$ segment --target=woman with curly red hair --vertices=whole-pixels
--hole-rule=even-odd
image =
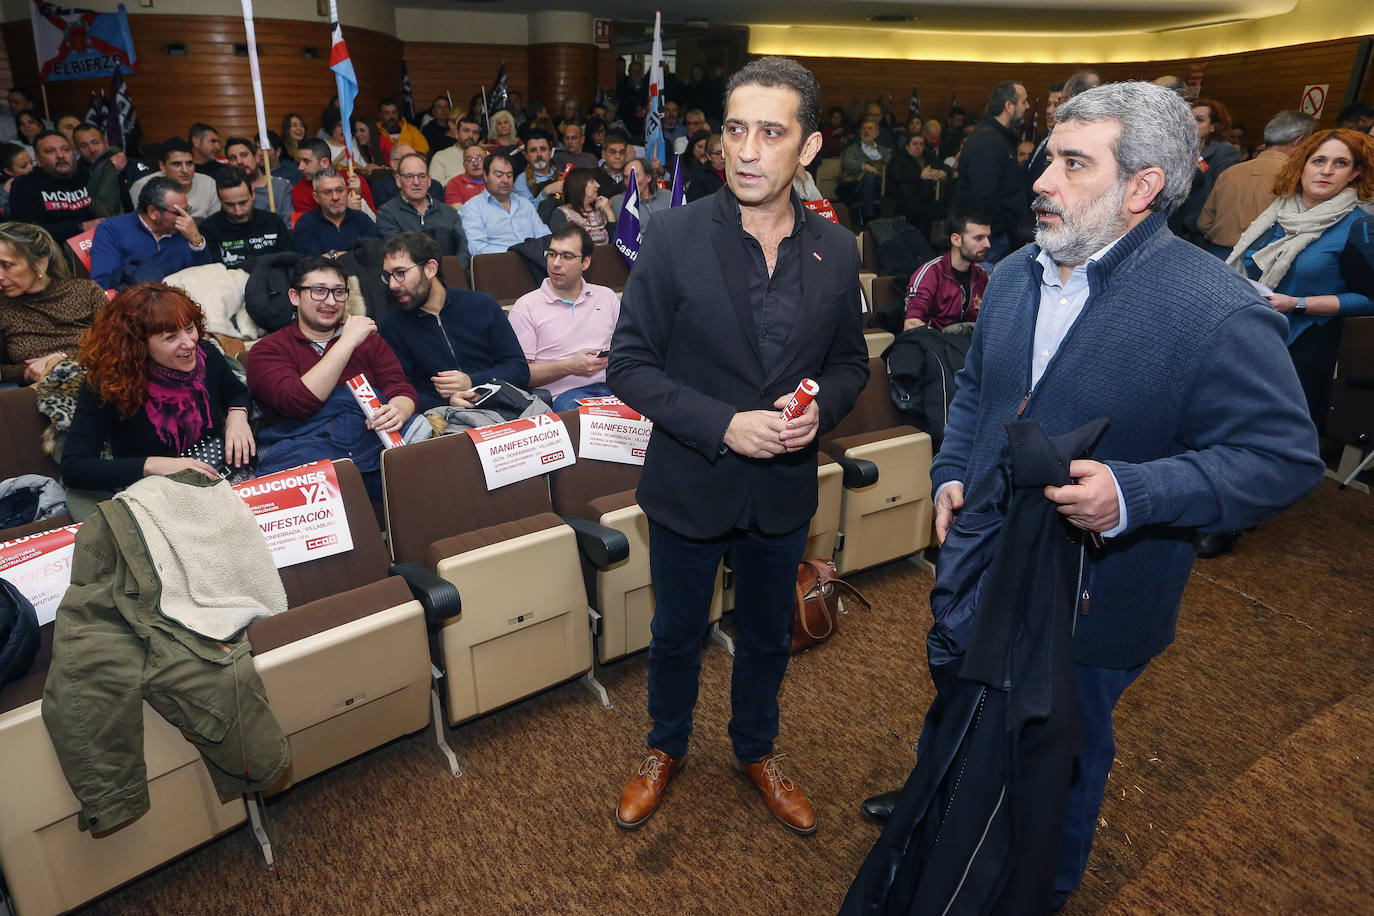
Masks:
[[[248,465],[257,452],[247,415],[252,398],[218,350],[205,342],[204,316],[199,306],[182,291],[165,285],[146,284],[125,289],[97,316],[91,329],[82,339],[80,363],[88,372],[64,446],[61,465],[65,484],[82,490],[118,491],[144,476],[169,475],[189,468],[218,480],[222,468]],[[190,455],[214,455],[215,464]],[[100,457],[106,441],[113,457]]]
[[[1277,174],[1272,188],[1278,199],[1258,217],[1243,234],[1228,259],[1229,266],[1272,290],[1268,301],[1289,320],[1288,347],[1305,394],[1314,424],[1323,428],[1344,317],[1374,314],[1374,300],[1353,288],[1347,277],[1345,252],[1351,243],[1351,229],[1364,215],[1359,203],[1374,200],[1374,138],[1346,128],[1315,132],[1295,150]]]

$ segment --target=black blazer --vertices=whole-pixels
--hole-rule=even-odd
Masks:
[[[752,501],[754,525],[767,534],[791,531],[811,519],[817,505],[816,445],[764,461],[722,451],[724,433],[735,412],[769,408],[807,376],[819,383],[820,434],[832,429],[850,410],[868,378],[867,351],[861,324],[857,247],[852,233],[805,209],[801,237],[802,301],[786,344],[786,359],[767,374],[761,361],[756,324],[748,293],[749,254],[739,242],[738,219],[728,187],[708,198],[660,213],[650,224],[623,295],[619,320],[612,342],[607,381],[617,396],[655,422],[637,495],[638,502],[653,520],[684,536],[702,538],[725,534],[739,519],[747,498]]]

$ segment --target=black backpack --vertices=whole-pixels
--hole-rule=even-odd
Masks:
[[[261,255],[253,259],[248,280],[245,289],[245,308],[252,319],[264,333],[275,331],[292,323],[295,319],[295,309],[288,296],[290,274],[295,264],[304,256],[294,250]]]
[[[890,394],[897,409],[920,429],[931,435],[933,449],[939,450],[948,416],[948,409],[956,391],[955,374],[963,367],[972,335],[948,334],[925,326],[900,333],[882,354],[888,368]]]
[[[26,676],[38,650],[40,642],[39,627],[34,607],[24,595],[7,579],[0,579],[0,687]]]
[[[923,264],[936,256],[934,250],[918,228],[914,227],[902,215],[888,219],[879,219],[868,223],[868,229],[872,231],[876,257],[884,275],[895,275],[908,278]]]

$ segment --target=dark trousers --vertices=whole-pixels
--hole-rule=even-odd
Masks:
[[[732,673],[730,734],[737,757],[744,762],[756,762],[771,752],[779,721],[777,697],[788,662],[797,568],[805,549],[808,524],[780,536],[736,528],[721,536],[702,540],[684,537],[649,520],[650,564],[656,607],[652,622],[648,664],[648,711],[654,722],[646,743],[675,758],[685,754],[692,729],[692,714],[697,701],[701,645],[709,626],[709,611],[717,569],[727,550],[731,552],[735,586],[735,653]]]
[[[1313,324],[1306,329],[1289,345],[1288,349],[1296,370],[1314,423],[1320,432],[1325,428],[1333,376],[1339,352],[1343,321],[1338,316],[1322,324]]]
[[[1055,876],[1053,906],[1057,909],[1069,894],[1078,887],[1086,867],[1109,774],[1115,754],[1112,712],[1121,695],[1140,675],[1146,665],[1126,670],[1096,667],[1080,664],[1075,666],[1081,748],[1066,804],[1059,863]]]

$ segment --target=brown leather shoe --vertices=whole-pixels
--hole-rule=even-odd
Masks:
[[[816,833],[817,825],[813,808],[800,788],[782,772],[778,764],[785,754],[771,754],[756,763],[740,763],[742,771],[761,792],[769,809],[787,828],[800,835],[807,836]]]
[[[626,829],[634,829],[642,825],[657,809],[669,783],[685,765],[685,757],[672,758],[658,749],[651,748],[640,764],[636,773],[624,787],[616,811],[615,819],[619,826]]]

